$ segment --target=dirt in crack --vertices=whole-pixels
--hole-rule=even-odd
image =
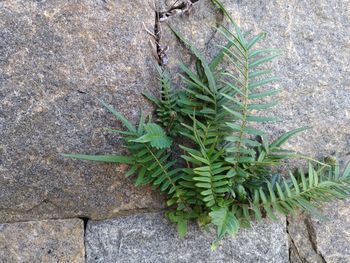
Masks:
[[[84,241],[84,247],[85,255],[84,253],[85,261],[87,260],[86,247],[85,243],[86,237],[87,227],[88,221],[91,219],[87,217],[77,217],[82,220],[83,220],[83,229],[84,233],[83,231]]]

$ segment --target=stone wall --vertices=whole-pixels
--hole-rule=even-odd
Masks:
[[[103,127],[121,127],[98,103],[97,98],[102,98],[135,122],[141,108],[149,114],[153,108],[140,94],[146,90],[156,93],[158,86],[153,66],[155,62],[149,44],[150,36],[145,32],[143,24],[152,31],[154,24],[154,12],[147,1],[135,0],[9,0],[0,2],[0,140],[0,224],[0,262],[83,262],[86,254],[88,262],[189,262],[195,247],[197,262],[288,262],[350,262],[350,241],[348,225],[349,212],[346,203],[339,202],[324,208],[331,221],[322,222],[309,218],[288,220],[288,227],[282,224],[261,226],[241,234],[246,242],[240,245],[239,240],[227,241],[223,248],[226,252],[220,256],[207,250],[208,236],[193,228],[189,239],[177,240],[172,229],[158,213],[164,206],[162,197],[146,188],[134,188],[132,180],[122,177],[126,167],[62,159],[61,153],[83,153],[98,154],[124,153],[118,138],[107,133]],[[302,126],[313,126],[312,130],[290,141],[288,146],[295,150],[318,157],[334,154],[344,161],[348,160],[350,141],[350,52],[350,0],[309,0],[305,1],[287,0],[260,1],[226,0],[223,2],[240,26],[250,32],[265,31],[269,34],[266,44],[283,50],[283,55],[274,65],[282,81],[277,85],[284,90],[279,95],[280,105],[273,113],[281,117],[282,122],[268,127],[274,135]],[[214,55],[220,38],[214,27],[220,23],[225,23],[223,16],[208,0],[200,0],[194,4],[194,14],[174,17],[168,21],[210,57]],[[169,47],[167,68],[173,73],[175,86],[179,84],[177,63],[181,60],[189,62],[194,60],[163,23],[161,44]],[[154,261],[142,258],[150,243],[156,248]],[[89,219],[85,233],[85,247],[83,238],[84,228],[82,220],[76,218]],[[172,1],[158,0],[162,9]],[[287,236],[290,241],[290,256],[287,252]],[[157,250],[159,245],[164,245],[164,250]],[[93,221],[116,217],[102,222]],[[171,255],[171,261],[162,252]]]

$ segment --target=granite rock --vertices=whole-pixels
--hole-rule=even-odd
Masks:
[[[17,0],[13,1],[0,1],[0,203],[0,222],[49,218],[79,217],[104,218],[132,209],[149,209],[162,207],[161,198],[146,188],[135,188],[130,179],[126,180],[123,175],[127,167],[70,160],[61,157],[60,153],[102,154],[125,153],[120,146],[120,140],[104,131],[104,127],[121,128],[120,124],[103,107],[95,98],[102,98],[136,123],[141,107],[146,114],[152,112],[152,106],[142,97],[141,92],[156,87],[154,63],[148,43],[148,35],[143,29],[142,22],[153,23],[154,19],[153,10],[141,0],[97,1],[93,0],[81,1],[62,0],[58,1],[34,1]]]
[[[89,221],[87,225],[86,234],[86,254],[88,263],[107,262],[160,262],[174,263],[187,262],[203,262],[210,263],[231,262],[244,263],[248,262],[255,263],[259,262],[274,263],[288,263],[287,237],[285,231],[285,221],[283,220],[273,223],[258,225],[254,225],[252,229],[244,230],[240,231],[235,239],[226,238],[222,241],[222,245],[215,251],[211,251],[210,247],[215,235],[214,229],[200,230],[194,225],[190,225],[188,236],[183,239],[178,239],[175,227],[165,219],[163,213],[147,213],[135,215],[126,216],[104,221]]]
[[[84,239],[84,230],[83,221],[79,219],[69,219],[65,220],[50,220],[26,222],[10,223],[0,224],[0,262],[7,263],[18,263],[23,262],[40,263],[83,263],[85,258]]]
[[[343,263],[350,262],[350,209],[349,211],[350,201],[348,200],[344,201],[339,201],[327,204],[323,209],[323,212],[327,220],[320,220],[316,218],[312,218],[312,223],[317,244],[317,248],[319,252],[327,263]]]

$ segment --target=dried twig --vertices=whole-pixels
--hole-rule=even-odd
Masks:
[[[171,17],[181,14],[191,15],[193,12],[193,3],[194,3],[200,0],[183,0],[180,4],[176,4],[180,1],[176,0],[168,10],[164,11],[160,11],[154,1],[152,5],[150,1],[149,4],[155,13],[155,19],[154,30],[153,34],[143,23],[144,28],[148,34],[152,36],[153,40],[154,41],[150,40],[150,44],[152,49],[152,52],[157,61],[160,66],[167,65],[168,59],[166,52],[169,50],[169,46],[161,46],[161,22],[165,21]],[[154,46],[156,47],[154,50]]]

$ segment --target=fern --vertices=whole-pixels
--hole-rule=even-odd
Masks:
[[[179,129],[179,124],[181,121],[181,119],[177,112],[176,104],[178,97],[177,93],[171,88],[171,81],[168,73],[164,70],[158,65],[156,65],[157,72],[158,72],[161,90],[160,88],[160,99],[154,96],[147,93],[143,93],[143,95],[157,106],[156,112],[157,114],[157,122],[161,124],[165,129],[167,134],[174,136],[176,136]]]
[[[132,140],[130,140],[134,142],[145,143],[149,142],[151,146],[156,148],[158,149],[169,148],[172,142],[171,138],[167,136],[166,135],[163,129],[158,125],[154,123],[149,123],[144,126],[145,132],[145,134],[140,137],[136,139]]]
[[[278,105],[274,96],[280,90],[269,86],[278,80],[268,64],[281,54],[277,49],[256,47],[267,36],[264,32],[251,37],[242,31],[218,0],[212,0],[231,22],[230,27],[221,26],[218,30],[227,41],[220,49],[217,55],[210,61],[175,28],[170,27],[180,41],[190,50],[196,60],[195,66],[181,64],[183,87],[179,90],[174,90],[171,85],[171,80],[167,71],[157,66],[160,85],[160,97],[144,94],[156,107],[156,121],[152,122],[150,117],[146,117],[141,113],[137,127],[109,105],[102,103],[123,125],[124,130],[110,130],[122,137],[124,146],[129,152],[128,156],[112,155],[93,156],[89,155],[69,154],[64,156],[76,159],[128,164],[130,167],[125,176],[135,176],[135,186],[151,185],[153,189],[158,189],[167,196],[167,204],[170,208],[165,215],[176,224],[180,237],[185,237],[188,221],[196,220],[200,226],[212,223],[217,229],[217,235],[212,247],[214,250],[226,234],[235,235],[240,227],[249,227],[252,221],[261,221],[265,217],[275,220],[281,215],[291,214],[298,210],[321,216],[318,209],[321,204],[335,198],[347,198],[350,193],[350,163],[341,175],[337,162],[328,158],[324,163],[283,148],[284,143],[294,136],[309,129],[305,127],[294,129],[273,140],[262,127],[264,123],[278,120],[275,116],[265,116],[264,111]],[[293,158],[301,158],[309,161],[307,172],[303,172],[302,168],[286,172],[280,167],[285,161]]]
[[[265,211],[269,218],[275,220],[276,218],[275,213],[286,215],[298,209],[320,216],[319,212],[317,211],[318,205],[323,202],[327,202],[333,198],[338,198],[342,199],[348,197],[350,193],[350,164],[346,167],[345,172],[341,175],[337,169],[335,169],[336,165],[328,166],[322,166],[316,171],[310,162],[307,175],[301,169],[294,174],[290,172],[290,176],[289,179],[283,179],[279,182],[272,183],[267,181],[264,186],[254,190],[254,198],[250,207],[255,213],[256,218],[261,218],[260,212],[261,210]]]
[[[257,66],[272,60],[276,56],[264,56],[255,58],[256,50],[252,49],[256,43],[266,35],[264,34],[259,34],[253,37],[249,40],[246,40],[239,28],[236,26],[236,35],[232,34],[226,27],[222,32],[229,42],[236,42],[240,45],[235,45],[233,50],[224,48],[229,61],[234,64],[236,72],[224,72],[223,75],[228,77],[229,81],[228,86],[235,92],[234,96],[223,94],[231,103],[222,106],[232,116],[231,121],[226,123],[228,127],[232,129],[232,134],[225,138],[227,145],[226,150],[227,156],[226,160],[237,167],[241,163],[250,163],[255,161],[255,151],[251,148],[260,146],[260,142],[251,138],[255,136],[264,135],[263,131],[249,125],[253,122],[265,122],[274,121],[276,118],[261,116],[253,113],[270,108],[278,104],[274,101],[266,103],[259,103],[255,102],[255,98],[261,98],[266,97],[270,94],[259,92],[257,89],[277,79],[276,77],[267,77],[257,80],[257,77],[261,77],[272,72],[269,70],[255,70]]]
[[[239,222],[234,213],[226,208],[220,208],[218,209],[213,211],[209,213],[210,217],[211,217],[212,223],[218,227],[217,236],[217,241],[213,243],[212,247],[214,250],[217,246],[219,240],[220,241],[224,236],[227,233],[233,236],[238,232],[239,228]]]

